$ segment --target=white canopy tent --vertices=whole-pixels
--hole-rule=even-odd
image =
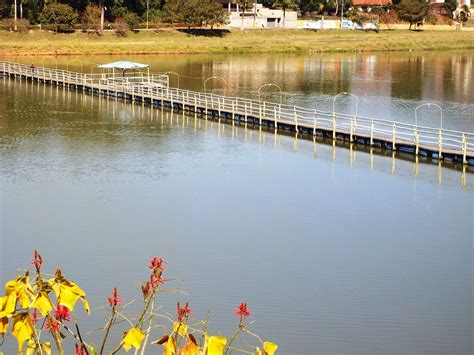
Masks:
[[[96,67],[103,69],[112,69],[113,74],[115,73],[115,69],[122,70],[122,74],[124,75],[126,70],[132,69],[137,70],[135,69],[140,69],[147,68],[148,76],[149,74],[149,65],[135,62],[127,61],[116,61],[118,62],[114,62],[106,64],[99,65]]]

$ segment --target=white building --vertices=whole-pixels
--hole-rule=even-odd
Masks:
[[[229,12],[229,26],[237,28],[254,29],[263,28],[297,28],[297,12],[292,10],[283,11],[282,9],[273,9],[267,8],[262,5],[255,2],[251,2],[250,6],[242,15],[242,8],[236,3],[232,1],[223,1],[224,6],[226,6]]]

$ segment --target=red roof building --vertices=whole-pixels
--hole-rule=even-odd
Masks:
[[[390,5],[392,4],[392,0],[353,0],[353,5],[356,7],[368,7],[385,6]]]

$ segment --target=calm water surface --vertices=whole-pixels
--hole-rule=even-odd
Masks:
[[[196,316],[201,319],[212,308],[211,329],[220,330],[229,336],[237,321],[233,313],[236,304],[245,299],[253,312],[254,330],[264,338],[280,343],[281,354],[473,354],[473,176],[454,170],[355,151],[330,145],[224,125],[187,116],[76,94],[59,89],[0,79],[0,233],[1,283],[27,265],[33,249],[40,249],[46,260],[45,267],[51,270],[58,265],[87,291],[93,309],[104,304],[112,286],[118,286],[127,301],[139,297],[138,284],[146,278],[148,259],[155,255],[168,259],[167,277],[178,279],[168,287],[185,289],[189,295],[163,295],[164,311],[174,313],[173,304],[177,299],[190,302]],[[439,100],[453,111],[452,126],[473,130],[474,89],[465,69],[472,65],[473,54],[418,57],[373,56],[375,64],[367,70],[368,56],[288,57],[233,58],[179,57],[130,58],[152,62],[157,71],[174,70],[195,77],[227,74],[226,79],[250,88],[234,89],[243,95],[255,95],[255,79],[261,83],[281,80],[288,101],[302,103],[331,102],[329,96],[340,90],[367,92],[368,102],[358,108],[393,116],[426,100]],[[94,321],[80,315],[91,329],[99,326],[101,310],[94,309]],[[376,64],[388,60],[397,63],[390,76]],[[429,78],[438,78],[428,68],[444,68],[437,88]],[[400,74],[412,70],[412,64],[421,70],[417,77]],[[199,89],[191,78],[179,85]],[[108,62],[111,58],[82,58],[84,61]],[[344,74],[336,81],[334,70]]]

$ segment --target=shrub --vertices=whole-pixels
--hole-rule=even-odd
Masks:
[[[136,13],[127,11],[123,16],[123,18],[127,24],[130,30],[138,29],[140,21],[140,20],[137,14]]]
[[[24,19],[17,19],[17,31],[21,33],[23,33],[27,32],[30,24],[28,20]],[[3,22],[2,24],[5,29],[9,31],[13,31],[15,30],[15,26],[14,19],[10,18],[9,18],[4,21],[1,22]]]
[[[18,20],[17,21],[17,31],[21,33],[26,33],[28,30],[30,24],[28,20],[26,19],[20,19]]]
[[[426,16],[426,20],[429,24],[433,25],[436,25],[438,22],[438,16],[435,14],[431,12]]]
[[[98,33],[100,30],[100,22],[101,12],[99,7],[91,5],[87,5],[87,7],[86,8],[82,14],[81,18],[81,22],[85,31],[89,31],[90,30],[94,31]]]
[[[61,31],[67,31],[72,29],[77,22],[78,16],[71,6],[65,4],[53,2],[46,5],[40,15],[39,19],[42,24],[53,25],[56,32]]]
[[[126,21],[121,17],[117,17],[115,20],[114,26],[116,35],[120,37],[122,37],[126,36],[126,32],[130,29]]]

